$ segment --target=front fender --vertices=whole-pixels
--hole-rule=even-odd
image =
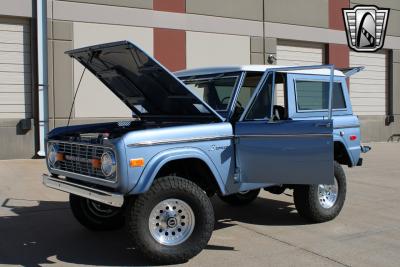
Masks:
[[[137,183],[134,187],[129,193],[130,195],[143,193],[149,190],[157,174],[162,167],[167,163],[174,160],[193,158],[199,159],[203,161],[209,168],[213,174],[220,189],[223,194],[225,193],[225,189],[222,178],[218,170],[213,162],[205,152],[197,148],[191,147],[181,147],[183,148],[170,149],[160,152],[153,157],[148,163],[142,173]]]

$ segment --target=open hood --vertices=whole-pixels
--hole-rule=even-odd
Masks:
[[[222,121],[223,119],[220,115],[203,101],[196,96],[175,76],[157,61],[135,45],[127,41],[116,42],[103,44],[68,51],[65,53],[76,59],[99,79],[118,97],[141,119],[195,120]]]

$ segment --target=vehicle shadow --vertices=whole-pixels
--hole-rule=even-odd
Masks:
[[[127,237],[126,232],[122,230],[107,232],[95,232],[87,230],[77,223],[70,212],[68,203],[53,201],[33,201],[36,205],[28,206],[13,206],[9,198],[3,204],[1,208],[14,215],[0,217],[0,264],[10,265],[12,264],[26,266],[39,266],[47,263],[60,262],[84,265],[122,266],[154,266],[154,264],[148,261],[136,251]],[[263,225],[291,225],[304,223],[297,214],[292,213],[291,203],[260,198],[250,205],[243,207],[232,207],[213,197],[212,201],[215,209],[217,223],[215,230],[235,225],[235,221]],[[222,244],[211,244],[205,249],[212,250],[234,251],[234,247],[229,247]]]
[[[301,225],[307,224],[307,222],[297,214],[296,210],[293,203],[289,202],[259,197],[253,202],[250,204],[242,206],[232,206],[222,201],[217,197],[213,197],[212,201],[215,213],[217,223],[215,229],[216,230],[234,225],[238,222],[242,222],[247,224],[251,224],[269,226]]]

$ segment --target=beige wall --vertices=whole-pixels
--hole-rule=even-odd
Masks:
[[[0,7],[1,5],[0,14],[3,15],[10,16],[25,17],[29,17],[29,18],[33,16],[32,9],[32,3],[34,3],[37,1],[27,0],[1,0],[1,2]]]
[[[236,18],[263,21],[263,0],[245,0],[247,1],[239,0],[186,0],[186,12],[189,13],[209,15],[214,16]]]
[[[132,113],[128,107],[124,104],[92,74],[90,72],[86,72],[81,84],[75,103],[75,117],[81,118],[90,117],[106,117],[110,118],[115,117],[131,117]],[[73,46],[77,48],[100,43],[127,40],[131,41],[138,45],[151,55],[153,54],[153,29],[140,27],[122,26],[75,22],[73,29]],[[74,61],[74,88],[77,87],[83,68],[80,63]]]
[[[219,34],[195,32],[186,32],[187,46],[187,68],[191,68],[208,66],[227,65],[250,64],[250,37],[246,36],[240,36]]]
[[[92,4],[97,4],[110,6],[129,7],[135,7],[139,8],[152,9],[153,7],[153,0],[60,0],[58,1],[74,2],[78,2]]]
[[[264,11],[265,21],[272,22],[297,25],[309,26],[323,28],[329,28],[328,21],[328,0],[264,0]]]

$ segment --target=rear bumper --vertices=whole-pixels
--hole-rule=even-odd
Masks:
[[[43,184],[48,187],[65,192],[81,196],[85,198],[100,202],[112,206],[117,207],[121,207],[124,202],[124,197],[122,194],[118,194],[97,189],[86,186],[57,178],[51,176],[47,174],[43,174]]]
[[[372,148],[369,146],[361,146],[361,152],[363,153],[365,153],[369,152]]]
[[[370,151],[371,149],[371,147],[369,146],[361,146],[361,153],[366,153]],[[360,157],[357,163],[357,166],[362,166],[363,161],[362,157],[361,159]]]

